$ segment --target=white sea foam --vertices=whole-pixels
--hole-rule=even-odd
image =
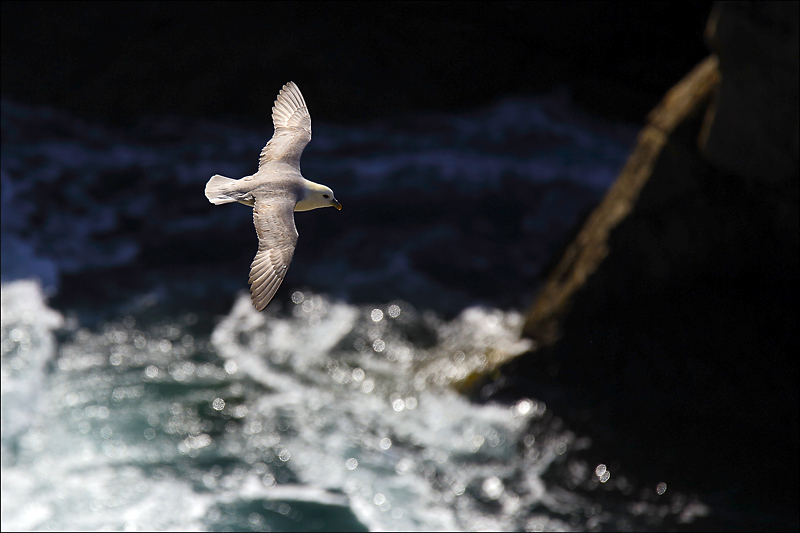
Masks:
[[[17,438],[26,431],[41,406],[47,365],[54,358],[56,347],[52,331],[63,324],[63,316],[46,306],[40,285],[35,281],[23,280],[2,285],[2,329],[0,378],[2,382],[2,457],[5,463]]]
[[[477,406],[435,381],[435,373],[417,361],[441,356],[442,341],[451,342],[455,328],[473,331],[466,344],[454,347],[475,351],[508,333],[497,331],[506,316],[498,311],[489,312],[493,320],[476,320],[478,310],[470,310],[451,324],[428,320],[442,338],[422,351],[401,336],[398,326],[419,327],[424,320],[405,304],[385,305],[384,319],[373,321],[375,306],[355,307],[306,293],[295,316],[281,317],[255,313],[244,294],[214,332],[211,340],[222,359],[203,365],[192,363],[192,353],[169,339],[183,337],[181,324],[166,325],[144,332],[125,324],[111,324],[97,335],[81,329],[60,351],[55,374],[47,377],[40,367],[34,380],[12,372],[4,382],[4,423],[7,405],[21,407],[6,398],[39,395],[43,409],[23,412],[29,427],[15,426],[17,454],[3,460],[3,527],[14,529],[66,528],[71,529],[204,529],[215,520],[217,506],[250,499],[317,503],[349,508],[369,529],[465,529],[479,513],[469,487],[479,487],[485,478],[512,477],[521,467],[515,448],[529,420],[539,412],[495,405]],[[3,343],[7,348],[25,324],[39,324],[29,350],[38,361],[51,359],[55,349],[50,330],[63,324],[59,315],[47,309],[35,283],[20,282],[3,288]],[[238,426],[210,437],[211,425],[196,405],[211,404],[220,394],[228,399],[215,405]],[[229,472],[197,469],[183,460],[210,454],[242,464]],[[171,399],[150,391],[149,383],[190,384],[192,390]],[[386,338],[384,352],[359,352],[357,338]],[[493,524],[510,528],[517,505],[504,502],[505,515],[495,516]],[[195,475],[208,490],[197,491],[190,481]],[[281,477],[290,471],[297,480],[294,486]],[[348,459],[355,459],[357,466],[348,469]],[[4,424],[3,443],[10,440]],[[505,322],[518,325],[518,317]],[[217,382],[227,387],[219,393]]]
[[[197,318],[190,314],[143,328],[130,316],[92,331],[67,323],[65,342],[56,345],[53,333],[65,321],[47,306],[36,283],[20,282],[3,286],[3,428],[2,529],[128,530],[319,529],[366,527],[371,530],[568,530],[636,523],[637,517],[604,512],[583,494],[544,482],[542,475],[588,443],[548,422],[549,408],[530,397],[509,405],[472,403],[446,384],[479,366],[487,349],[523,350],[527,345],[518,342],[519,315],[480,307],[468,309],[450,322],[416,310],[404,302],[355,306],[298,290],[286,312],[255,313],[245,293],[208,336],[191,329]],[[655,516],[704,516],[703,504],[683,498],[670,504],[642,503],[651,522]],[[571,458],[569,485],[592,488],[594,468]],[[616,473],[603,486],[606,491],[630,486]],[[10,362],[24,353],[28,367]]]

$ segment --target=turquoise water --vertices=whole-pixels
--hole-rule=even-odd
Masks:
[[[683,495],[647,496],[604,466],[587,464],[575,455],[592,442],[565,429],[543,403],[528,397],[511,404],[474,404],[446,385],[485,364],[487,349],[518,353],[530,345],[517,337],[521,319],[517,313],[471,307],[449,322],[400,302],[365,307],[346,304],[312,293],[295,291],[290,309],[257,314],[245,293],[209,333],[203,331],[193,313],[148,325],[130,314],[93,332],[47,307],[36,282],[17,282],[3,286],[3,438],[2,515],[4,530],[226,530],[230,531],[443,530],[542,530],[630,529],[691,521],[707,513],[706,506]],[[629,507],[627,512],[608,511],[595,500],[599,492],[614,493]],[[544,481],[547,470],[568,473],[566,482]]]

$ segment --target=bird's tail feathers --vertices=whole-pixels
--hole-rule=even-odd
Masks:
[[[218,205],[227,203],[236,202],[236,198],[229,196],[229,188],[236,180],[219,175],[214,175],[208,182],[205,188],[205,195],[211,203]]]

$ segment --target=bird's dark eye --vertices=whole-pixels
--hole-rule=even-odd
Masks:
[[[325,194],[323,194],[323,197],[327,199],[331,198],[330,197],[329,195]]]

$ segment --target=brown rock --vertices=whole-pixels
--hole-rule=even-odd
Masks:
[[[668,137],[679,123],[708,103],[712,91],[720,80],[716,57],[710,56],[699,65],[667,94],[662,102],[648,116],[649,123],[639,135],[636,148],[618,178],[601,203],[590,216],[575,240],[567,249],[561,261],[550,276],[548,281],[528,315],[523,333],[543,345],[553,344],[559,337],[559,320],[568,309],[571,297],[589,278],[608,254],[608,235],[630,212],[639,197],[641,190],[650,177],[658,157],[667,142]],[[682,179],[686,175],[680,175],[668,184],[669,195],[691,186]],[[660,195],[668,194],[666,189]]]

